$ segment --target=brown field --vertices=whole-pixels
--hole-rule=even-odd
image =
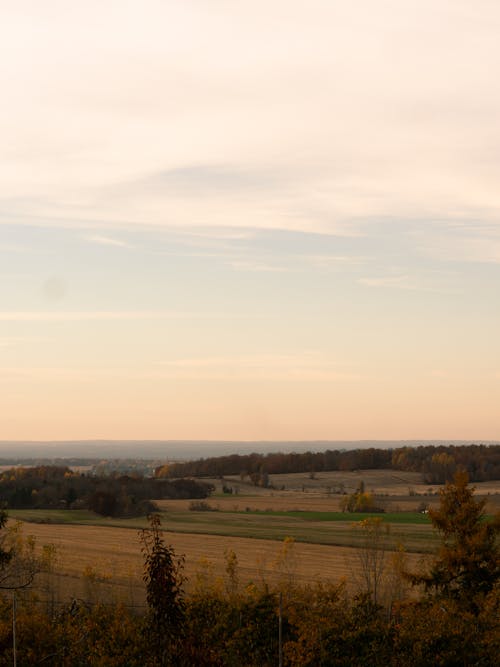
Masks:
[[[208,499],[208,503],[211,507],[225,511],[326,511],[333,512],[340,510],[341,495],[329,495],[318,492],[307,492],[303,493],[291,491],[282,491],[284,492],[259,493],[253,496],[241,494],[235,495],[218,495]],[[430,506],[438,505],[439,500],[438,496],[430,497],[411,497],[407,495],[392,495],[388,497],[380,498],[379,504],[383,505],[386,511],[416,511],[419,505],[424,502]],[[155,502],[163,511],[174,510],[178,511],[187,510],[191,501],[185,500],[161,500]]]
[[[357,489],[360,481],[364,482],[366,490],[374,494],[384,502],[386,511],[415,511],[419,504],[424,502],[432,506],[439,502],[439,491],[443,485],[430,485],[422,482],[420,473],[388,470],[364,470],[355,472],[335,471],[316,473],[312,480],[309,473],[296,473],[280,475],[270,475],[270,484],[275,488],[267,489],[259,488],[246,481],[241,481],[240,476],[226,476],[223,482],[214,479],[206,480],[215,485],[217,496],[221,492],[223,483],[237,491],[237,494],[218,497],[216,501],[229,505],[237,505],[240,510],[249,507],[257,509],[286,509],[332,511],[339,509],[342,492],[351,493]],[[474,483],[477,497],[487,497],[487,511],[493,512],[500,510],[500,480]]]
[[[144,593],[141,581],[143,563],[138,533],[131,529],[85,526],[30,524],[26,526],[26,533],[34,536],[40,545],[50,543],[56,545],[58,557],[57,570],[61,573],[58,578],[58,594],[62,600],[74,596],[86,598],[102,596],[136,604],[144,604]],[[213,535],[195,535],[165,532],[165,541],[172,545],[178,555],[185,555],[185,573],[188,577],[187,588],[195,586],[197,579],[205,573],[224,579],[224,552],[232,549],[238,556],[239,580],[243,585],[249,582],[275,581],[281,577],[292,577],[294,581],[302,582],[352,580],[359,570],[357,550],[353,548],[296,543],[291,546],[284,565],[279,566],[280,554],[284,547],[283,543],[267,540],[225,537]],[[409,562],[414,565],[421,559],[413,554],[408,554]]]
[[[336,472],[319,474],[312,480],[305,474],[273,476],[271,481],[275,489],[261,489],[241,482],[239,478],[226,478],[225,483],[238,490],[237,494],[221,494],[221,480],[214,480],[216,494],[207,501],[211,506],[225,512],[189,512],[189,501],[159,501],[163,526],[172,529],[164,534],[166,542],[172,545],[176,553],[185,555],[185,572],[188,578],[187,588],[192,588],[204,573],[220,579],[224,576],[224,552],[229,549],[237,553],[240,583],[269,581],[287,575],[300,582],[311,582],[318,579],[336,581],[343,579],[353,582],[359,568],[358,551],[351,547],[353,530],[350,522],[305,522],[281,517],[231,513],[252,510],[271,510],[338,511],[341,494],[331,492],[332,487],[352,492],[363,478],[366,489],[378,495],[388,511],[408,510],[415,511],[420,503],[434,504],[438,502],[437,487],[421,484],[417,474],[378,470],[359,473]],[[145,522],[140,520],[113,521],[113,526],[101,519],[101,525],[75,525],[51,523],[26,523],[24,532],[35,537],[39,545],[54,544],[57,549],[56,575],[58,598],[65,599],[71,596],[120,600],[130,604],[144,604],[144,587],[141,580],[143,564],[137,527]],[[401,541],[415,552],[427,550],[436,543],[429,525],[393,525],[392,542]],[[489,512],[500,509],[500,482],[476,484],[477,495],[487,496]],[[283,545],[278,536],[294,535],[299,541],[293,545],[284,565],[277,565]],[[409,553],[408,558],[413,567],[423,557],[417,553]]]

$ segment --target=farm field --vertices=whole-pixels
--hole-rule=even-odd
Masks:
[[[387,511],[415,511],[422,502],[432,506],[439,502],[439,491],[443,486],[424,483],[420,473],[379,469],[352,472],[336,471],[316,473],[313,480],[308,473],[295,473],[269,476],[269,480],[274,489],[260,489],[246,482],[242,482],[239,476],[226,476],[223,483],[237,489],[238,495],[229,497],[240,501],[239,495],[252,494],[252,504],[262,503],[278,510],[280,503],[296,502],[296,509],[326,509],[327,504],[331,510],[338,510],[342,492],[353,493],[362,480],[365,485],[365,489],[377,496]],[[473,483],[477,497],[486,497],[488,502],[487,510],[492,512],[500,509],[500,480]],[[217,490],[222,490],[222,482],[218,480],[207,480],[216,485]]]
[[[133,604],[144,604],[144,593],[141,581],[143,561],[137,532],[129,529],[102,526],[30,524],[26,529],[26,534],[32,535],[40,545],[51,543],[57,548],[57,584],[61,598],[70,596],[111,599]],[[352,580],[360,569],[356,548],[296,543],[289,548],[289,555],[281,567],[279,558],[285,546],[278,541],[210,535],[200,535],[166,532],[165,541],[172,545],[178,555],[185,555],[185,572],[188,578],[187,589],[193,588],[198,580],[208,575],[223,579],[224,573],[224,553],[229,549],[234,551],[238,558],[240,583],[245,584],[251,581],[258,584],[264,580],[273,581],[282,577],[293,577],[294,581],[305,583],[320,580]],[[408,554],[409,562],[415,566],[421,558],[415,554]]]
[[[339,513],[340,494],[325,492],[324,487],[305,487],[309,483],[341,484],[351,493],[363,478],[367,489],[380,494],[386,504],[386,513],[377,515],[387,527],[384,538],[386,547],[392,551],[403,545],[413,566],[425,555],[434,551],[438,543],[427,516],[415,511],[421,502],[429,506],[438,502],[437,488],[420,485],[412,472],[393,475],[393,471],[363,471],[363,475],[356,473],[322,473],[318,479],[310,480],[308,474],[281,476],[280,490],[258,488],[227,477],[223,482],[239,492],[230,494],[223,493],[221,480],[213,480],[217,492],[204,502],[213,511],[190,511],[190,500],[158,500],[166,542],[173,546],[177,554],[185,554],[189,588],[195,586],[197,579],[208,573],[221,578],[224,572],[224,552],[231,548],[238,556],[240,582],[270,580],[283,575],[277,563],[285,539],[291,537],[295,541],[285,567],[297,581],[310,581],[317,578],[335,580],[356,580],[355,571],[359,564],[357,547],[362,546],[363,534],[355,525],[367,515]],[[57,581],[61,595],[77,595],[86,599],[97,594],[132,604],[143,604],[142,559],[138,531],[147,526],[146,518],[124,519],[103,518],[84,510],[10,510],[10,518],[25,521],[24,532],[35,537],[39,545],[54,544],[57,549]],[[477,492],[488,494],[488,510],[494,511],[499,497],[500,483],[476,484]]]

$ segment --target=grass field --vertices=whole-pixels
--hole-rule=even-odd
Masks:
[[[144,604],[144,593],[141,581],[143,562],[138,534],[130,529],[100,526],[32,524],[26,527],[26,533],[34,536],[39,544],[51,543],[56,546],[58,557],[57,569],[62,573],[56,578],[60,597],[76,596],[89,599],[102,597],[134,604]],[[208,573],[215,578],[224,579],[224,554],[229,548],[237,554],[239,566],[239,578],[242,583],[252,582],[274,581],[282,576],[291,577],[297,582],[309,583],[319,580],[339,581],[343,578],[350,580],[360,570],[356,549],[349,547],[296,543],[291,548],[286,564],[281,568],[279,561],[283,546],[278,541],[210,535],[198,535],[166,532],[165,540],[173,546],[177,554],[184,554],[186,558],[185,571],[188,578],[188,588],[194,587],[197,579]],[[415,565],[420,558],[415,554],[409,554],[409,562]]]
[[[260,516],[273,516],[292,517],[306,521],[327,521],[346,522],[361,521],[367,519],[372,519],[376,516],[385,523],[391,523],[418,524],[429,525],[430,521],[427,515],[417,512],[381,513],[377,515],[370,513],[359,512],[354,515],[346,513],[332,512],[287,510],[279,511],[255,511],[245,512]]]
[[[397,513],[377,515],[313,511],[243,511],[239,510],[193,511],[169,505],[169,501],[161,501],[161,518],[163,526],[171,533],[178,533],[198,535],[214,535],[255,539],[282,541],[287,537],[293,537],[297,542],[335,546],[359,546],[363,536],[355,529],[355,525],[366,518],[376,516],[387,526],[387,543],[389,548],[395,548],[402,543],[409,552],[425,553],[435,548],[436,539],[427,516],[414,513]],[[30,533],[34,523],[51,528],[57,524],[90,526],[94,528],[139,529],[147,526],[146,518],[122,519],[111,519],[97,516],[82,510],[75,511],[13,510],[10,516],[30,523]]]
[[[283,475],[280,491],[251,487],[237,479],[228,481],[238,489],[238,494],[222,494],[220,488],[207,502],[214,511],[189,511],[190,501],[158,501],[166,540],[178,554],[186,555],[186,572],[191,588],[199,577],[208,572],[219,578],[224,574],[224,552],[230,548],[238,555],[240,582],[271,580],[283,575],[278,562],[285,538],[292,537],[295,542],[286,567],[296,581],[311,581],[317,578],[354,581],[359,562],[357,549],[363,542],[362,532],[354,526],[369,515],[338,512],[340,496],[324,490],[335,484],[343,484],[345,489],[355,489],[362,477],[357,473],[326,473],[311,481],[307,475]],[[39,544],[54,544],[57,549],[57,584],[62,598],[72,595],[88,598],[97,595],[143,605],[142,560],[138,531],[148,525],[146,519],[107,519],[82,510],[12,510],[9,517],[25,521],[25,533],[33,535]],[[386,513],[371,516],[381,517],[385,531],[385,542],[388,550],[403,545],[412,564],[436,549],[438,542],[427,516],[415,511],[419,503],[436,504],[439,496],[427,486],[419,484],[413,473],[394,474],[390,471],[363,471],[364,484],[386,501]],[[490,512],[495,509],[499,496],[500,483],[492,483],[477,489],[488,496]],[[306,483],[318,484],[316,488],[306,487]],[[397,512],[395,507],[412,511]]]

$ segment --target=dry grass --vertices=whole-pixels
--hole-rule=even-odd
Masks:
[[[59,576],[58,580],[59,594],[62,599],[77,596],[88,598],[93,595],[103,594],[107,598],[140,604],[144,604],[144,590],[141,582],[143,562],[138,534],[135,530],[103,527],[31,524],[26,526],[26,533],[34,536],[39,544],[53,543],[57,548]],[[297,543],[293,544],[283,566],[278,565],[283,547],[283,543],[265,540],[207,535],[202,536],[165,532],[165,541],[172,545],[176,553],[186,555],[185,572],[188,578],[188,587],[193,586],[198,574],[208,571],[215,578],[224,578],[224,555],[227,549],[233,550],[238,556],[240,582],[244,584],[250,582],[275,581],[281,577],[291,577],[293,581],[302,583],[326,580],[337,582],[343,579],[352,581],[359,569],[357,550],[352,548]],[[409,554],[409,562],[414,566],[419,557]]]

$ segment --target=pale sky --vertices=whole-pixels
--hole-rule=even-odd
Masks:
[[[43,0],[0,1],[0,439],[422,439],[496,440],[500,435],[500,6],[496,0],[252,0]]]

